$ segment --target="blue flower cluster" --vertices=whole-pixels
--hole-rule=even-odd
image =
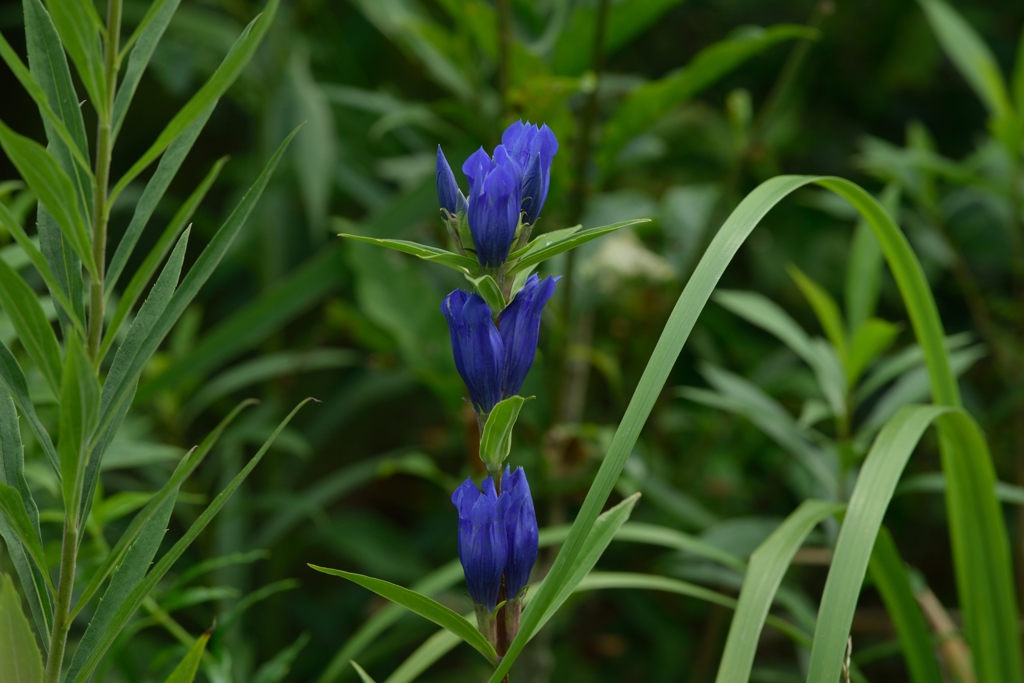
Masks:
[[[522,227],[535,225],[546,199],[550,183],[550,167],[559,147],[555,135],[546,125],[538,126],[518,121],[505,129],[501,142],[490,156],[482,147],[465,160],[462,169],[469,182],[470,196],[466,200],[439,145],[437,154],[436,171],[438,197],[441,208],[456,221],[461,212],[466,216],[478,262],[484,268],[498,268],[506,261],[518,233],[522,235]]]
[[[557,277],[546,277],[541,281],[536,274],[531,276],[509,305],[499,314],[498,323],[494,322],[491,309],[479,294],[455,290],[444,299],[441,308],[448,322],[456,367],[466,384],[475,410],[482,415],[487,415],[499,401],[518,394],[535,358],[542,312],[545,305],[553,294]]]
[[[526,586],[538,552],[538,528],[532,498],[525,474],[521,467],[511,472],[506,466],[502,492],[498,495],[493,478],[489,477],[483,481],[483,493],[469,478],[456,490],[451,498],[459,513],[458,549],[471,599],[490,613],[497,607],[503,576],[506,600],[510,603],[517,600],[522,589]]]

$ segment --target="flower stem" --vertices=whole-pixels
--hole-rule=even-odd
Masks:
[[[78,528],[77,519],[68,519],[65,524],[63,539],[56,609],[45,671],[45,683],[59,683],[65,649],[71,622],[69,617],[73,592],[78,542]]]

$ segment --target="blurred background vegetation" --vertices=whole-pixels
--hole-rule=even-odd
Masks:
[[[432,171],[439,142],[455,168],[477,145],[494,146],[506,124],[520,117],[550,125],[561,143],[540,231],[650,216],[652,223],[604,238],[547,267],[565,277],[545,319],[540,351],[524,392],[539,397],[525,406],[511,462],[528,468],[542,526],[571,521],[672,306],[713,231],[756,183],[780,173],[836,174],[852,178],[883,197],[909,236],[936,293],[967,403],[987,432],[1002,481],[1024,485],[1024,286],[1020,197],[1005,192],[1017,168],[1000,156],[985,106],[947,57],[915,2],[769,0],[295,0],[284,4],[258,55],[216,111],[155,215],[165,225],[221,158],[230,156],[193,219],[196,255],[289,130],[306,122],[250,222],[144,377],[126,427],[104,461],[102,513],[89,543],[103,544],[102,526],[122,524],[179,459],[244,396],[263,400],[233,426],[179,499],[167,544],[198,514],[198,505],[233,476],[291,406],[308,395],[323,401],[303,411],[213,525],[187,553],[107,662],[104,681],[157,681],[182,651],[177,636],[219,624],[204,671],[210,681],[353,681],[351,635],[383,605],[365,590],[312,572],[306,562],[361,571],[408,586],[456,556],[455,511],[447,499],[457,481],[483,470],[472,449],[476,425],[451,359],[439,302],[460,281],[408,258],[336,239],[341,231],[443,244]],[[769,305],[745,295],[719,298],[702,316],[620,482],[620,493],[645,492],[631,519],[677,528],[743,557],[821,483],[797,463],[806,452],[832,454],[844,477],[864,454],[865,442],[900,404],[928,397],[904,311],[888,274],[881,276],[875,313],[871,272],[856,270],[854,212],[818,191],[806,190],[771,214],[726,274],[725,289],[754,291],[774,302],[811,336],[840,342],[815,316],[813,287],[791,265],[839,301],[851,333],[874,314],[880,318],[865,380],[853,373],[840,420],[800,355],[749,320]],[[687,598],[639,591],[609,591],[576,597],[516,665],[518,681],[712,681],[731,613]],[[149,145],[172,113],[206,80],[260,4],[242,0],[185,0],[152,61],[113,163],[115,177]],[[922,570],[919,579],[957,617],[940,480],[925,473],[905,482],[886,519],[907,563]],[[887,615],[869,588],[854,621],[855,658],[870,681],[907,680]],[[735,593],[739,577],[684,553],[613,543],[600,566],[660,572]],[[973,0],[956,4],[1009,75],[1018,59],[1024,3]],[[359,653],[358,661],[382,681],[433,628],[406,616]],[[813,607],[826,574],[828,529],[788,575],[793,602]],[[0,74],[0,114],[15,130],[44,139],[37,110],[5,69]],[[756,680],[798,680],[800,653],[771,629],[765,630]],[[444,657],[421,680],[480,681],[483,666],[465,647]],[[0,3],[0,31],[24,55],[20,3]],[[25,218],[34,211],[34,199],[17,184],[0,184],[0,198]],[[125,192],[111,218],[112,241],[125,229],[142,184]],[[937,449],[931,436],[910,468],[915,474],[937,471]],[[40,491],[54,484],[30,448],[28,471]],[[127,1],[124,18],[130,31],[148,5]],[[0,158],[0,181],[17,178],[12,165]],[[441,598],[449,604],[468,604],[457,587]],[[144,254],[159,237],[156,227],[142,236]],[[829,496],[842,499],[849,483],[839,480]],[[1020,490],[1007,487],[1003,498],[1021,504]],[[1023,529],[1010,523],[1016,551]],[[0,335],[14,336],[0,316]]]

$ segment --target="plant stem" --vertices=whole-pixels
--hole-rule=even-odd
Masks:
[[[45,683],[59,683],[67,637],[71,623],[70,614],[78,545],[78,528],[77,519],[68,519],[65,524],[62,547],[61,564],[56,607],[45,673]]]
[[[122,7],[122,0],[109,0],[107,16],[107,38],[105,46],[105,77],[107,89],[107,101],[102,108],[97,109],[99,116],[96,150],[96,160],[94,194],[93,247],[94,276],[91,282],[91,294],[88,337],[88,352],[96,366],[101,361],[98,357],[103,328],[105,303],[104,288],[107,231],[110,208],[108,204],[108,185],[113,142],[112,135],[112,119],[115,97],[118,67],[118,57]]]

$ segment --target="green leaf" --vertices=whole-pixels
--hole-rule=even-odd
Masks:
[[[850,330],[857,330],[865,321],[874,316],[881,287],[883,256],[878,240],[865,220],[861,219],[857,222],[851,244],[848,258],[844,291],[847,322]],[[899,183],[891,183],[886,186],[879,199],[892,216],[897,216],[901,191]]]
[[[746,683],[749,678],[761,631],[776,593],[796,551],[800,548],[806,537],[821,521],[843,510],[844,505],[817,500],[807,500],[790,515],[752,554],[730,628],[715,683]]]
[[[126,70],[115,97],[112,122],[112,139],[116,139],[142,76],[156,48],[179,5],[180,0],[158,0],[151,4],[142,20],[121,49],[121,60],[126,50],[131,49]]]
[[[223,158],[217,162],[201,183],[176,212],[156,243],[137,270],[122,294],[100,346],[99,358],[104,358],[113,344],[124,321],[137,302],[155,272],[188,223],[222,168],[227,158]],[[115,254],[115,263],[130,233],[126,232]],[[154,178],[158,176],[165,161],[172,157],[173,144],[167,155],[163,158]],[[128,231],[136,224],[136,219],[144,202],[140,200]],[[124,260],[120,262],[122,268],[132,249],[132,245],[124,250]],[[144,194],[144,199],[153,183],[152,179]],[[120,269],[113,271],[116,277]],[[108,297],[112,289],[107,288]],[[179,138],[175,145],[183,139]],[[154,199],[153,208],[157,204]],[[142,226],[138,229],[141,233]]]
[[[914,596],[907,570],[889,531],[883,526],[879,531],[869,563],[869,569],[874,585],[880,594],[897,633],[912,683],[942,683],[943,679],[936,656],[931,633],[920,606]]]
[[[870,318],[862,323],[853,334],[847,359],[846,374],[848,386],[855,386],[864,370],[879,356],[887,350],[894,343],[900,332],[900,326],[877,318]]]
[[[105,292],[108,297],[115,287],[141,235],[158,204],[212,113],[214,105],[210,106],[200,114],[168,148],[162,157],[136,204],[132,219],[121,238],[105,275]],[[187,223],[228,159],[224,157],[217,161],[197,188],[177,211],[140,270],[146,271],[149,275],[141,275],[137,271],[125,293],[130,291],[137,278],[142,280],[141,287],[146,284],[169,249],[171,244]],[[110,327],[116,329],[113,323]]]
[[[640,86],[628,96],[605,126],[597,158],[598,164],[604,174],[610,173],[622,148],[634,138],[644,132],[675,107],[683,103],[713,84],[748,60],[780,42],[796,39],[819,39],[820,33],[813,28],[794,25],[779,25],[768,28],[748,27],[733,37],[714,44],[698,53],[688,65],[669,74],[663,78]]]
[[[724,271],[748,235],[781,199],[812,182],[845,198],[872,225],[902,297],[926,363],[935,403],[960,406],[960,394],[950,362],[934,298],[918,261],[906,239],[884,208],[869,194],[851,181],[835,177],[779,176],[762,183],[741,201],[714,237],[679,298],[629,404],[569,534],[548,575],[552,583],[541,586],[533,601],[545,610],[557,596],[555,586],[566,580],[570,567],[614,486],[689,334]],[[1014,594],[1003,520],[983,516],[992,529],[982,530],[982,541],[968,553],[960,526],[977,518],[977,513],[996,505],[993,483],[986,488],[971,481],[975,476],[988,477],[992,466],[983,440],[979,441],[983,451],[970,460],[966,443],[941,440],[944,470],[965,480],[957,486],[970,486],[971,498],[950,496],[955,504],[947,507],[951,528],[958,527],[954,543],[958,579],[972,644],[980,641],[981,636],[989,638],[975,655],[985,659],[983,679],[1018,683],[1023,677],[1019,674],[1020,644],[1015,637]],[[489,681],[499,683],[512,666],[540,618],[540,614],[524,615],[520,632]],[[985,587],[991,585],[1005,591],[999,598]],[[996,626],[991,630],[977,626],[987,620]]]
[[[62,119],[53,111],[48,98],[42,87],[36,82],[25,65],[3,36],[0,34],[0,55],[14,74],[22,86],[36,104],[47,123],[66,146],[81,169],[85,170],[86,176],[91,175],[88,160]]]
[[[163,683],[192,683],[200,665],[207,643],[212,633],[208,631],[197,638],[181,661],[169,675]]]
[[[500,471],[501,465],[508,456],[511,448],[512,431],[521,409],[526,400],[519,396],[512,396],[497,403],[489,414],[480,439],[479,457],[486,464],[489,472],[494,473]]]
[[[376,683],[372,677],[354,660],[348,661],[355,670],[363,683]],[[455,643],[459,642],[456,637]],[[441,632],[447,634],[446,630]]]
[[[465,278],[472,283],[474,287],[491,309],[492,314],[499,314],[505,307],[505,300],[500,288],[495,280],[489,275],[485,275],[475,278],[466,273]]]
[[[86,332],[83,323],[77,314],[75,307],[71,304],[63,287],[51,269],[47,260],[43,254],[25,232],[16,218],[4,204],[0,203],[0,223],[14,238],[43,279],[52,297],[58,301],[82,337],[86,338]]]
[[[270,0],[263,12],[246,27],[215,72],[167,125],[152,145],[119,180],[110,193],[110,202],[114,201],[125,188],[195,121],[201,117],[207,109],[215,104],[223,94],[234,82],[251,59],[273,21],[280,0]]]
[[[88,0],[51,0],[48,4],[54,25],[68,54],[75,65],[78,73],[92,101],[92,105],[102,118],[106,117],[109,100],[104,71],[103,57],[100,36],[103,25],[92,2]]]
[[[795,265],[791,264],[786,268],[810,304],[821,326],[829,340],[834,347],[843,365],[848,366],[847,332],[838,305],[826,290],[808,277]]]
[[[386,581],[362,575],[308,564],[313,570],[347,579],[443,627],[466,642],[479,652],[489,661],[493,663],[498,659],[492,646],[469,620],[437,602],[419,593]]]
[[[984,104],[993,118],[997,120],[1011,120],[1014,114],[1003,76],[991,51],[974,29],[948,4],[941,0],[919,0],[926,17],[943,50]]]
[[[59,457],[46,428],[41,422],[37,414],[28,390],[27,379],[20,365],[8,347],[0,341],[0,382],[13,399],[20,413],[32,429],[34,435],[46,454],[55,473],[60,473],[60,466]]]
[[[62,487],[65,510],[76,512],[81,504],[82,490],[88,458],[88,446],[96,426],[100,391],[98,380],[80,340],[73,337],[67,344],[67,353],[60,396],[60,426],[58,448],[60,454]]]
[[[0,509],[9,525],[34,561],[55,594],[56,592],[51,581],[41,540],[37,529],[30,516],[20,492],[16,488],[0,482]]]
[[[338,236],[356,241],[379,246],[413,255],[424,260],[433,262],[446,266],[464,274],[475,272],[479,268],[477,260],[441,249],[404,240],[390,239],[381,239],[343,233]]]
[[[21,609],[21,599],[10,577],[5,574],[0,574],[0,662],[4,662],[5,676],[10,675],[12,683],[43,683],[44,677],[43,660],[29,623]]]
[[[251,679],[251,683],[279,683],[286,678],[294,661],[310,640],[310,634],[304,632],[289,646],[283,649],[267,662],[260,666]]]
[[[93,273],[93,262],[89,236],[76,199],[77,194],[72,181],[47,151],[38,143],[13,131],[0,120],[0,145],[28,185],[53,216],[61,230],[89,271]]]
[[[306,399],[291,411],[247,464],[216,497],[184,534],[133,589],[126,599],[119,604],[110,622],[97,637],[92,647],[84,647],[85,639],[79,644],[65,678],[67,682],[84,683],[89,680],[100,661],[146,597],[223,507],[231,496],[257,465],[279,435],[299,410],[312,399]]]
[[[526,251],[518,261],[509,265],[507,274],[512,275],[520,271],[538,264],[559,254],[579,246],[599,237],[633,225],[650,222],[650,219],[640,218],[620,222],[605,226],[578,231],[574,228],[569,228],[572,232],[564,236],[554,237],[555,233],[549,233],[538,238],[526,247]]]
[[[143,369],[164,338],[210,276],[225,254],[256,204],[296,130],[283,141],[260,175],[198,258],[144,339],[125,362],[124,370],[114,379],[109,374],[104,387],[104,404],[100,417],[101,431],[114,422],[114,417],[128,399]]]
[[[60,395],[61,387],[61,357],[60,350],[56,337],[36,294],[25,282],[25,280],[0,258],[0,305],[8,315],[18,335],[19,340],[31,359],[35,362],[55,395]]]

